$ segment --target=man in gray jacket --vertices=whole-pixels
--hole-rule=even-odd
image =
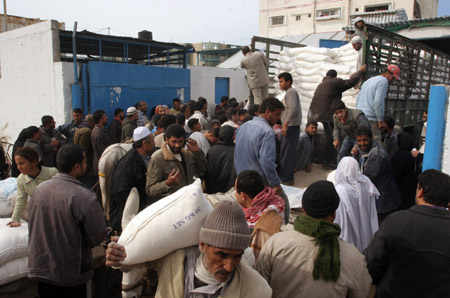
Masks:
[[[263,99],[268,98],[268,87],[269,79],[267,69],[270,63],[267,57],[263,54],[259,52],[252,52],[248,46],[242,47],[242,52],[245,57],[242,59],[240,67],[246,69],[247,75],[247,80],[250,91],[254,98],[254,104],[261,104]]]
[[[356,140],[354,131],[357,127],[364,126],[370,129],[370,124],[368,120],[362,111],[357,109],[348,109],[345,104],[345,103],[340,100],[335,102],[331,105],[331,109],[333,112],[334,129],[333,130],[333,145],[338,151],[338,163],[342,158],[346,156],[350,156],[352,148],[356,145]]]
[[[380,196],[376,203],[379,226],[387,216],[397,210],[401,203],[401,199],[394,180],[392,172],[391,163],[388,154],[381,144],[373,139],[372,133],[370,128],[363,126],[356,128],[355,133],[357,145],[357,150],[353,151],[356,159],[359,163],[362,173],[369,178],[376,187],[380,193]]]
[[[57,157],[58,173],[53,178],[42,183],[34,190],[29,202],[29,258],[28,263],[29,273],[28,277],[38,281],[38,287],[39,297],[71,297],[78,298],[87,297],[86,282],[92,278],[92,256],[91,249],[100,244],[106,235],[106,226],[101,207],[95,195],[88,190],[76,179],[83,175],[86,169],[86,159],[82,148],[75,144],[68,144],[60,148]]]
[[[283,184],[294,185],[294,177],[296,154],[296,149],[299,139],[301,120],[301,109],[299,96],[297,90],[292,87],[293,78],[290,73],[284,72],[278,76],[280,88],[286,92],[285,96],[282,102],[285,107],[281,115],[281,121],[282,125],[281,134],[281,144],[279,160],[280,164],[280,169],[279,176]]]

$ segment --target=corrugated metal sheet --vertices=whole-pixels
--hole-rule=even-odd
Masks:
[[[399,10],[381,11],[363,13],[359,13],[350,15],[350,25],[342,28],[345,32],[353,31],[355,30],[353,22],[357,17],[361,17],[367,24],[375,25],[383,23],[402,21],[407,21],[408,19],[405,9],[397,9]]]
[[[384,28],[402,26],[422,25],[427,26],[441,25],[442,24],[446,25],[447,21],[450,21],[450,15],[446,15],[448,16],[443,16],[432,18],[427,18],[408,20],[403,20],[393,21],[377,24],[375,25],[380,28]]]

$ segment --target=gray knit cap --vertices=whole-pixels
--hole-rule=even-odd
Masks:
[[[243,250],[250,246],[249,245],[251,240],[251,234],[247,224],[245,216],[241,206],[236,201],[226,200],[217,204],[211,214],[206,219],[200,231],[199,237],[201,242],[219,248],[228,249]]]

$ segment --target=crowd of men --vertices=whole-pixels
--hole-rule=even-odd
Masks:
[[[338,79],[336,71],[330,69],[315,93],[304,132],[299,131],[302,122],[299,96],[290,73],[281,73],[278,77],[280,87],[285,93],[283,100],[267,97],[267,83],[250,85],[257,104],[245,106],[234,98],[222,97],[220,104],[211,109],[204,97],[184,103],[175,97],[172,108],[162,105],[153,107],[149,114],[148,103],[141,101],[130,107],[116,109],[111,125],[103,109],[84,116],[80,108],[73,109],[73,122],[56,127],[52,116],[42,116],[42,127],[30,126],[22,132],[16,146],[33,148],[40,157],[41,166],[58,168],[58,174],[36,186],[29,201],[29,277],[38,281],[39,297],[87,297],[86,283],[92,278],[92,249],[105,239],[108,227],[118,236],[122,231],[122,219],[127,199],[132,189],[136,187],[139,198],[139,211],[201,178],[208,194],[224,193],[234,189],[236,200],[225,200],[218,203],[201,228],[198,245],[177,250],[147,265],[158,272],[156,297],[367,297],[371,285],[376,285],[376,297],[444,297],[449,290],[450,241],[444,234],[449,230],[450,176],[432,169],[416,175],[418,153],[412,149],[424,143],[426,125],[420,126],[416,143],[411,135],[395,132],[393,119],[384,115],[384,101],[389,83],[399,80],[400,68],[390,64],[382,75],[369,79],[361,86],[356,109],[347,108],[341,100],[342,92],[357,85],[366,69],[363,65],[349,80]],[[337,168],[335,182],[318,181],[310,185],[304,193],[302,203],[304,213],[296,218],[289,230],[290,205],[281,185],[293,185],[295,170],[311,171],[311,160],[318,123],[322,123],[326,138],[324,165]],[[98,164],[106,147],[120,142],[133,144],[131,149],[120,158],[108,178],[111,182],[109,206],[102,211],[101,202],[89,189],[98,181]],[[127,251],[113,238],[106,251],[106,265],[120,267]],[[266,62],[264,56],[244,48],[243,67],[249,69],[256,63],[262,68]],[[242,259],[246,248],[251,248],[256,261],[253,269]],[[402,169],[413,166],[413,176],[407,176]]]

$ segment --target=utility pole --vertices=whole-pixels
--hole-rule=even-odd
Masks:
[[[9,30],[7,28],[7,13],[6,4],[6,0],[3,0],[4,14],[4,26],[1,28],[5,28],[1,31],[5,31]]]

